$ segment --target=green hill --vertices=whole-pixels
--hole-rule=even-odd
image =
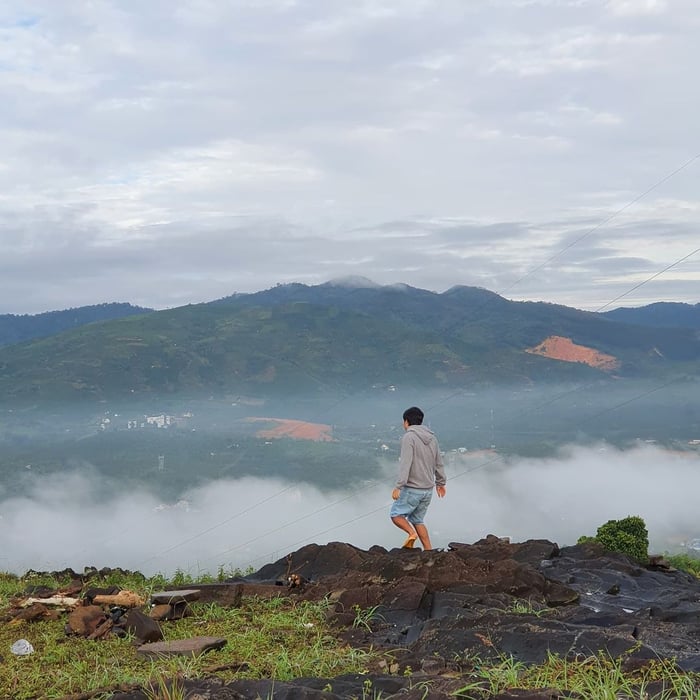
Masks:
[[[93,322],[114,319],[151,312],[153,310],[139,307],[126,303],[108,303],[54,311],[31,315],[4,314],[0,316],[0,346],[8,345],[53,335]]]
[[[571,380],[610,376],[584,364],[549,359],[524,352],[551,335],[559,335],[619,358],[618,377],[638,377],[697,372],[700,360],[700,341],[693,330],[678,328],[665,329],[625,324],[598,315],[551,304],[509,301],[485,290],[458,287],[441,294],[405,287],[344,287],[328,284],[319,286],[289,285],[250,295],[239,295],[218,301],[91,324],[42,339],[0,348],[0,393],[5,401],[120,398],[159,395],[222,395],[245,392],[265,395],[303,393],[339,393],[378,386],[467,387],[495,384]]]

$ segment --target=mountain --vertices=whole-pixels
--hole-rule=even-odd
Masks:
[[[670,302],[658,302],[643,307],[633,308],[620,308],[605,312],[601,315],[613,320],[640,325],[667,328],[677,328],[682,327],[700,329],[700,304],[693,305],[684,303]]]
[[[0,346],[8,345],[38,338],[51,336],[92,322],[116,319],[139,314],[150,313],[152,309],[144,308],[125,303],[106,303],[102,304],[42,313],[34,315],[18,315],[10,314],[0,315]]]
[[[632,325],[598,314],[547,303],[509,301],[488,290],[459,286],[440,294],[404,285],[380,286],[362,280],[348,279],[312,286],[298,284],[280,285],[254,294],[238,294],[211,302],[94,323],[48,337],[0,348],[0,395],[7,400],[138,397],[166,394],[227,395],[231,393],[292,394],[303,392],[336,394],[393,385],[428,387],[470,387],[499,384],[636,377],[696,375],[700,364],[700,341],[694,329]],[[588,356],[604,358],[602,365],[587,361]]]

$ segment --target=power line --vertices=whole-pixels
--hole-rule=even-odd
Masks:
[[[232,547],[206,558],[210,561],[216,558],[238,550],[282,530],[286,529],[352,498],[359,492],[380,485],[380,480],[375,480],[357,490],[352,494],[328,504],[233,547]],[[195,540],[202,536],[211,532],[241,516],[270,501],[295,487],[291,485],[254,504],[243,511],[199,532],[185,540],[181,541],[141,563],[146,563],[156,560],[161,556]],[[630,404],[680,381],[674,379],[642,393],[614,406],[607,408],[581,420],[581,423],[586,423],[608,413]],[[527,409],[529,414],[547,407],[563,398],[597,383],[597,381],[584,385],[578,385],[536,406]],[[375,513],[384,508],[383,506],[367,512],[349,521],[310,535],[311,539],[350,523],[355,522]],[[497,461],[501,456],[496,456],[483,463],[455,475],[451,476],[451,481],[485,467]],[[452,393],[431,406],[429,410],[433,410],[464,392],[460,390]],[[346,396],[333,405],[334,408],[350,397]],[[524,410],[512,416],[511,420],[517,418]]]
[[[286,529],[352,498],[359,492],[373,488],[382,482],[376,480],[357,490],[352,494],[290,521],[274,529],[261,534],[245,542],[220,552],[206,559],[213,560],[261,540],[275,533]],[[601,410],[581,420],[582,424],[590,422],[600,417],[637,401],[673,384],[679,383],[679,379],[673,379],[615,405]],[[311,534],[299,541],[288,544],[287,547],[293,547],[298,544],[320,536],[346,525],[357,522],[386,508],[387,503],[357,516],[350,520]],[[488,459],[476,465],[450,476],[450,482],[465,476],[502,460],[501,454],[496,454]],[[555,401],[571,392],[565,392],[552,400],[541,404],[540,408],[546,407]],[[262,556],[254,559],[256,561],[266,557]],[[534,441],[531,445],[540,444]]]
[[[597,309],[596,312],[599,312],[606,308],[612,304],[633,292],[654,279],[655,279],[674,267],[700,252],[700,248],[695,249],[695,250],[679,259],[666,267],[662,270],[652,275],[648,278],[637,284]]]
[[[502,295],[524,280],[545,267],[553,261],[617,217],[687,167],[700,157],[700,153],[693,156],[680,166],[656,182],[636,197],[614,212],[584,233],[569,244],[547,259],[517,279],[498,294]]]
[[[141,566],[155,560],[163,555],[171,552],[219,528],[244,515],[258,507],[270,501],[295,488],[294,484],[289,486],[245,509],[222,521],[195,534],[187,539],[181,541],[166,549],[159,551],[159,553],[141,562],[138,566]]]
[[[537,266],[533,268],[512,283],[498,294],[501,295],[508,291],[528,277],[540,270],[608,223],[687,167],[700,157],[700,154],[696,154],[674,170],[656,182],[636,197],[591,228],[582,235]],[[147,563],[188,543],[226,524],[290,490],[294,486],[289,486],[249,507],[245,510],[178,543],[142,563]],[[225,554],[240,548],[310,517],[350,498],[346,497],[288,523],[238,546],[224,551],[214,556]],[[696,250],[680,259],[654,275],[625,292],[598,309],[600,311],[621,298],[634,291],[643,285],[696,254],[700,249]],[[433,409],[464,392],[460,391],[451,394],[432,406]],[[327,410],[334,408],[360,392],[344,395]],[[301,370],[316,382],[330,388],[330,386],[326,381],[312,375],[307,370]],[[543,404],[542,407],[549,405],[560,398],[580,389],[580,387],[576,387],[566,392],[559,397]],[[674,382],[669,382],[636,398],[640,398],[668,386]],[[360,517],[349,522],[353,522],[375,512],[380,509],[376,509]],[[621,405],[626,405],[637,399],[633,398]],[[296,363],[288,360],[287,363],[298,367]],[[585,420],[591,420],[598,416],[592,416]],[[491,460],[482,466],[485,466],[495,460]],[[615,410],[615,406],[605,411]],[[469,472],[464,472],[453,479]],[[322,532],[312,536],[326,533]],[[340,525],[330,529],[336,529]],[[485,302],[480,306],[485,306]]]

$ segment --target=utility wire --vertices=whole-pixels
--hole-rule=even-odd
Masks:
[[[530,270],[497,294],[502,295],[521,282],[540,270],[611,221],[690,165],[699,158],[700,154],[696,154],[674,170],[656,182],[639,195],[617,210],[543,262]],[[158,558],[163,554],[168,553],[230,522],[240,516],[281,495],[293,487],[291,486],[283,489],[271,496],[251,506],[245,510],[178,543],[143,562],[147,563]],[[680,259],[601,307],[596,311],[600,311],[643,285],[696,254],[700,249],[696,250]],[[277,528],[269,533],[253,539],[237,547],[227,550],[221,554],[228,553],[289,526],[323,511],[348,499],[343,498],[305,516]],[[669,382],[628,401],[620,405],[625,405],[667,386],[674,382]],[[464,391],[460,390],[449,395],[437,403],[433,405],[432,409],[445,403]],[[353,394],[343,395],[329,410],[336,407],[359,392]],[[327,382],[309,374],[314,381],[328,386]],[[561,394],[560,398],[580,389],[580,386]],[[380,509],[376,509],[349,522],[353,522],[375,512]],[[557,398],[545,403],[543,407],[551,404]],[[585,420],[591,420],[598,416],[592,416]],[[615,410],[616,406],[605,411]],[[483,465],[491,464],[493,459]],[[461,476],[469,472],[464,472],[458,476]],[[313,537],[326,532],[322,533],[316,533]],[[488,302],[484,302],[481,306],[483,306]],[[339,526],[330,529],[335,529]]]
[[[637,284],[597,309],[596,312],[600,312],[612,304],[633,292],[654,279],[655,279],[676,266],[700,252],[700,248],[698,248],[679,259],[666,267],[662,270],[655,273],[648,278]]]
[[[336,500],[318,509],[287,522],[252,539],[207,557],[206,561],[212,561],[220,557],[243,548],[257,541],[262,538],[291,527],[305,520],[351,499],[358,493],[377,486],[381,485],[384,481],[374,480],[357,489],[350,495]],[[290,486],[263,500],[246,509],[246,510],[202,531],[146,560],[142,563],[149,563],[162,555],[170,552],[204,535],[209,533],[240,516],[267,502],[293,488]],[[509,420],[515,420],[527,410],[528,414],[546,407],[558,400],[576,391],[580,391],[582,387],[576,387],[566,391],[539,405],[518,411],[515,415],[511,416]],[[438,406],[464,392],[459,391],[449,395],[437,403],[429,407],[427,411],[432,411]],[[582,388],[587,388],[595,383],[591,383]],[[472,428],[467,431],[472,432]]]
[[[359,492],[376,486],[380,484],[378,479],[367,484],[350,495],[332,502],[303,516],[299,517],[263,534],[257,536],[245,542],[208,557],[208,561],[227,554],[231,553],[282,530],[286,529],[352,498]],[[245,510],[176,544],[143,562],[148,563],[202,536],[211,532],[290,490],[295,487],[291,485],[251,506]],[[581,420],[581,423],[587,423],[601,416],[625,406],[678,382],[678,379],[673,379],[642,393],[614,406],[607,408]],[[595,381],[585,385],[576,386],[534,407],[530,407],[526,410],[529,415],[544,408],[551,406],[554,402],[599,383]],[[497,461],[501,457],[495,457],[483,463],[451,477],[451,481]],[[464,392],[460,390],[452,393],[431,406],[429,410],[433,410]],[[352,522],[365,518],[381,509],[380,507],[357,517]],[[328,530],[312,534],[311,539],[342,526],[338,525]],[[513,415],[511,421],[524,413],[524,409]],[[335,407],[350,397],[345,397],[333,405]]]
[[[383,482],[377,480],[357,490],[352,494],[286,523],[272,530],[259,535],[245,542],[208,557],[207,560],[213,560],[261,540],[277,532],[288,528],[304,520],[352,498],[359,492],[376,486]],[[679,383],[680,379],[673,379],[624,401],[596,412],[579,421],[583,424],[588,423],[602,416],[617,410],[646,397],[673,384]],[[301,542],[307,541],[349,524],[357,522],[386,508],[386,504],[361,514],[350,520],[333,526],[327,529],[307,535]],[[502,460],[501,454],[496,454],[482,462],[449,477],[451,482]],[[294,546],[300,542],[289,543],[286,548]],[[553,402],[546,402],[542,407],[549,405]],[[252,561],[257,561],[264,557],[258,557]],[[538,442],[534,442],[530,445],[541,444]]]
[[[530,270],[520,277],[499,293],[501,295],[508,291],[533,274],[541,270],[553,261],[617,217],[656,189],[679,173],[690,165],[700,157],[700,153],[693,156],[680,166],[653,184],[643,192],[594,226],[546,260]],[[609,303],[612,303],[617,300],[613,300]]]

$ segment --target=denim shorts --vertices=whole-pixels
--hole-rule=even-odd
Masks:
[[[404,486],[400,490],[399,498],[393,502],[390,512],[390,517],[403,516],[414,525],[423,523],[425,515],[432,498],[433,489],[417,489]]]

